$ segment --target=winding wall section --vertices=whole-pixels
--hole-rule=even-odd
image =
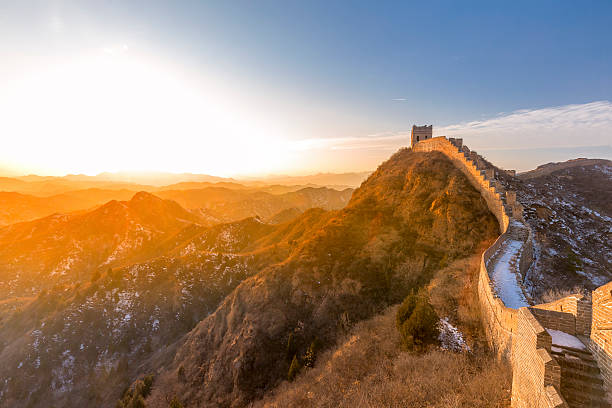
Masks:
[[[563,383],[567,398],[577,398],[576,393],[570,393],[573,379],[571,372],[566,378],[560,367],[561,360],[554,356],[553,343],[549,329],[560,331],[572,336],[581,336],[599,366],[605,390],[612,395],[612,282],[593,291],[593,301],[576,294],[551,303],[529,307],[525,296],[521,302],[507,302],[515,307],[506,306],[491,279],[500,263],[506,262],[511,248],[515,275],[524,277],[533,261],[532,231],[522,218],[523,208],[516,200],[516,192],[508,191],[495,179],[496,168],[491,166],[480,156],[463,145],[462,139],[438,137],[416,143],[411,146],[413,151],[423,152],[438,151],[446,155],[480,193],[499,222],[501,236],[481,255],[478,290],[483,322],[490,345],[499,355],[511,362],[513,370],[512,406],[516,408],[540,407],[557,408],[576,406],[567,402],[561,394]]]
[[[494,177],[495,169],[483,167],[481,158],[462,144],[462,139],[448,139],[444,137],[438,137],[420,142],[412,146],[413,151],[427,152],[432,151],[438,151],[444,154],[454,163],[457,168],[465,174],[472,185],[479,191],[486,202],[488,207],[498,220],[501,234],[492,246],[485,250],[481,257],[478,287],[479,299],[483,316],[483,321],[490,345],[501,355],[511,360],[512,356],[512,333],[517,329],[517,310],[506,307],[495,291],[490,278],[494,264],[493,259],[495,255],[503,246],[508,239],[517,238],[519,226],[517,222],[522,216],[522,209],[516,201],[516,194],[512,191],[503,193],[501,185],[496,185]],[[513,210],[518,216],[513,218]]]

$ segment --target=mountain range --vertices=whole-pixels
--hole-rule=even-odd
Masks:
[[[303,406],[291,396],[302,392],[286,383],[293,357],[306,362],[315,344],[329,364],[347,355],[369,324],[388,334],[395,305],[412,292],[429,291],[436,312],[461,328],[475,357],[460,363],[479,376],[504,380],[504,366],[487,373],[483,367],[494,367],[495,358],[486,353],[473,296],[478,254],[498,236],[498,225],[483,199],[458,169],[441,153],[417,153],[403,148],[386,161],[355,190],[278,184],[254,186],[231,182],[214,183],[191,181],[136,192],[120,183],[109,189],[87,187],[45,195],[56,188],[81,181],[38,180],[1,181],[22,190],[1,193],[1,210],[8,224],[0,228],[0,406],[34,407],[129,406],[168,407],[172,400],[185,407],[235,407],[268,402],[274,406]],[[612,168],[609,162],[582,162],[523,178],[498,175],[505,187],[514,189],[525,207],[525,219],[533,227],[537,262],[524,279],[533,298],[541,298],[549,289],[589,288],[609,279]],[[343,376],[337,366],[333,371],[311,371],[325,379]],[[398,346],[394,340],[381,349],[400,359]],[[145,380],[152,385],[147,393],[129,400]],[[376,378],[364,367],[358,378]],[[435,366],[434,353],[422,357]],[[295,383],[303,387],[309,371]],[[473,391],[463,390],[457,398]]]

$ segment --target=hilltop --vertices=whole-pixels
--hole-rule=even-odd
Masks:
[[[413,153],[403,149],[382,165],[354,193],[345,209],[330,214],[322,213],[320,227],[306,232],[289,244],[288,257],[281,262],[268,266],[256,275],[244,281],[224,300],[216,311],[197,325],[178,347],[172,365],[163,368],[148,403],[153,407],[161,406],[173,395],[179,395],[186,406],[218,405],[223,406],[242,406],[262,396],[285,378],[289,365],[285,358],[285,346],[290,335],[295,339],[297,352],[302,354],[315,337],[326,346],[333,344],[345,326],[369,317],[401,299],[412,290],[426,284],[440,266],[476,251],[481,242],[495,237],[498,225],[479,196],[467,180],[441,153]],[[184,380],[176,380],[179,369]]]

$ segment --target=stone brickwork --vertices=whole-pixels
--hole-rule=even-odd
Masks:
[[[417,143],[432,138],[433,134],[433,125],[425,126],[419,126],[413,125],[411,135],[411,147]]]
[[[581,294],[575,294],[549,303],[541,304],[534,306],[535,308],[568,313],[575,317],[575,333],[580,335],[589,336],[591,332],[592,310],[592,306],[591,301]]]
[[[537,308],[538,307],[534,307],[530,310],[537,320],[546,328],[561,331],[569,334],[573,336],[576,335],[576,321],[575,316],[569,313],[562,312]]]
[[[608,392],[608,399],[612,401],[612,282],[611,282],[593,291],[592,296],[592,325],[591,329],[589,347],[601,371],[602,376]]]
[[[561,370],[560,366],[551,354],[552,346],[552,338],[535,316],[532,308],[522,308],[518,310],[517,328],[513,340],[513,378],[511,407],[516,408],[549,407],[569,407],[559,392],[561,385]]]
[[[502,301],[495,292],[491,283],[487,266],[488,262],[507,238],[507,234],[502,234],[491,247],[490,247],[482,254],[481,259],[478,283],[478,295],[482,316],[483,323],[490,346],[501,356],[511,359],[512,341],[512,334],[516,330],[517,320],[517,310],[506,307]]]
[[[571,408],[575,406],[607,406],[603,400],[606,390],[612,395],[612,282],[594,291],[592,304],[584,295],[576,294],[550,303],[516,309],[508,308],[497,295],[490,280],[491,272],[489,264],[493,263],[495,255],[509,239],[522,241],[518,266],[519,273],[524,277],[533,262],[533,239],[531,230],[524,224],[522,206],[516,199],[516,192],[505,190],[495,179],[496,168],[489,166],[483,158],[463,145],[463,139],[437,137],[411,144],[412,150],[421,152],[438,151],[447,156],[481,194],[490,210],[498,220],[501,234],[492,246],[486,249],[481,256],[478,290],[483,322],[489,343],[501,357],[507,358],[512,363],[513,373],[512,406],[520,408],[542,407],[549,408]],[[558,346],[552,347],[552,337],[545,329],[558,330],[568,334],[583,336],[591,352]]]

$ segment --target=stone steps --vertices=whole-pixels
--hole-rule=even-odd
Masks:
[[[570,408],[612,408],[612,406],[606,401],[606,397],[603,379],[596,362],[589,351],[570,347],[553,344],[552,354],[561,367],[561,387],[560,392],[566,400]]]

